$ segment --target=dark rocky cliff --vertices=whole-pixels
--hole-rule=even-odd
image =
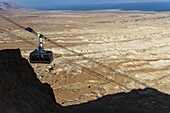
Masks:
[[[51,113],[55,112],[58,113],[62,112],[62,108],[63,109],[60,105],[56,104],[55,98],[53,92],[49,84],[43,84],[37,79],[33,69],[27,60],[23,58],[22,57],[19,49],[15,49],[17,50],[1,50],[0,53],[0,113],[47,113]]]

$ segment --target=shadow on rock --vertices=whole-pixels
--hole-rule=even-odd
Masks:
[[[82,104],[78,105],[75,105],[67,107],[69,109],[73,109],[75,113],[170,113],[170,95],[162,93],[155,89],[151,88],[148,88],[144,89],[132,90],[131,92],[127,93],[121,93],[105,96],[97,100]]]
[[[23,58],[22,57],[19,49],[15,49],[17,50],[1,50],[0,53],[0,113],[55,113],[63,113],[63,107],[56,103],[55,97],[54,96],[53,91],[49,84],[44,84],[39,81],[39,79],[37,79],[37,75],[35,74],[33,69],[27,60]]]

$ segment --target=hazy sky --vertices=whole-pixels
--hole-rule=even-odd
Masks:
[[[103,3],[118,2],[137,2],[135,1],[140,2],[146,1],[147,2],[151,1],[155,2],[160,1],[160,2],[165,1],[170,1],[170,0],[0,0],[1,1],[10,1],[14,2],[19,5],[27,7],[28,5],[28,7],[43,6],[49,6],[54,5],[52,6],[56,5],[69,4],[83,4],[98,3]]]

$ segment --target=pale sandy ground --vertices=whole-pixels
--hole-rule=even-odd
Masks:
[[[110,11],[73,12],[69,11],[46,11],[42,12],[34,11],[32,12],[14,12],[7,15],[12,19],[25,26],[30,26],[39,32],[43,34],[55,42],[81,54],[81,57],[75,54],[48,42],[45,43],[45,48],[51,50],[55,53],[55,59],[50,65],[32,64],[35,70],[38,74],[38,77],[41,81],[50,83],[55,93],[58,102],[64,106],[82,103],[99,98],[105,95],[112,94],[119,92],[127,92],[133,89],[152,87],[157,89],[165,93],[170,94],[170,26],[170,13],[140,12]],[[36,48],[36,47],[20,39],[13,34],[20,36],[36,44],[37,38],[0,18],[0,49],[15,48],[20,48],[24,57],[28,58],[29,53]],[[54,67],[52,71],[49,70],[52,66]]]

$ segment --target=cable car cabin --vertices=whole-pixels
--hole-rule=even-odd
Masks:
[[[52,51],[49,51],[43,50],[43,52],[41,52],[36,49],[35,51],[31,52],[29,57],[30,61],[30,63],[41,63],[50,64],[53,60],[53,55]]]

